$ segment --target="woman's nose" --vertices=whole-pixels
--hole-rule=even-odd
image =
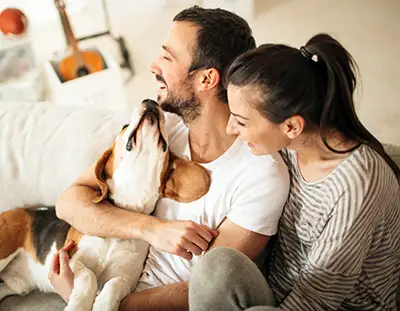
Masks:
[[[235,124],[232,116],[230,116],[226,129],[226,133],[229,135],[238,135],[239,133],[239,132]]]

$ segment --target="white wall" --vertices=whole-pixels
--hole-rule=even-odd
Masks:
[[[299,47],[304,44],[314,34],[321,32],[327,32],[338,38],[354,57],[360,68],[362,86],[357,97],[357,110],[361,119],[368,129],[381,140],[400,144],[400,64],[399,60],[400,46],[400,0],[283,0],[277,1],[271,0],[257,1],[256,11],[260,13],[257,19],[252,24],[258,43],[273,42],[283,42]]]

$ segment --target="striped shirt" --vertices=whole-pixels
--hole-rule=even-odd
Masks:
[[[293,150],[284,151],[282,155],[287,163],[291,177],[291,190],[280,221],[277,239],[272,255],[268,279],[282,310],[396,310],[395,295],[400,273],[400,190],[394,174],[384,160],[370,147],[363,145],[354,151],[336,168],[327,177],[315,182],[308,182],[304,180],[299,169],[296,154]]]

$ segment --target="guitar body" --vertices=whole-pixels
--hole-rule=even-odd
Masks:
[[[92,51],[86,50],[80,51],[82,60],[81,62],[77,62],[75,56],[73,55],[68,56],[62,60],[59,64],[58,68],[59,74],[64,82],[72,80],[92,73],[100,71],[104,69],[104,63],[103,59],[99,53]]]
[[[103,59],[99,53],[88,50],[80,50],[72,29],[66,10],[65,0],[54,0],[59,13],[65,35],[68,45],[72,50],[72,53],[61,61],[58,66],[58,72],[62,81],[64,82],[72,80],[104,69],[104,64]]]

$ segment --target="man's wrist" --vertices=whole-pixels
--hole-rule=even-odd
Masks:
[[[163,222],[164,221],[156,217],[149,215],[144,215],[141,220],[139,226],[135,222],[130,226],[131,230],[130,234],[133,238],[137,238],[147,242],[147,243],[152,244],[153,244],[154,238],[156,234],[156,232],[157,226]]]

